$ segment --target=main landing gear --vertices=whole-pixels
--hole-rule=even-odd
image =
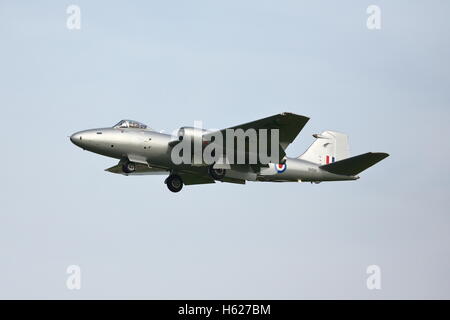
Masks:
[[[178,192],[182,190],[183,186],[183,182],[180,176],[179,176],[175,174],[171,174],[165,181],[169,190],[173,192]]]
[[[225,176],[226,170],[224,169],[214,169],[213,166],[211,166],[208,168],[208,172],[211,177],[215,180],[217,180],[222,181]]]

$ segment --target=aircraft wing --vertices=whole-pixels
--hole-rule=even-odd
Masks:
[[[116,174],[131,175],[164,175],[168,174],[168,171],[160,168],[149,167],[148,165],[140,164],[141,163],[136,163],[136,168],[135,172],[128,174],[124,173],[122,170],[122,164],[120,163],[112,167],[105,169],[105,171],[111,172]]]
[[[170,171],[160,168],[150,167],[147,165],[136,163],[136,169],[134,173],[127,174],[122,171],[122,164],[120,163],[104,170],[115,174],[130,175],[167,175]],[[181,177],[185,185],[208,184],[215,183],[215,180],[210,177],[206,172],[201,171],[197,172],[182,170],[176,173]],[[225,177],[222,182],[234,183],[239,184],[245,184],[245,180],[238,179]]]
[[[292,113],[284,113],[275,115],[254,121],[235,126],[221,130],[222,136],[225,140],[227,129],[241,129],[245,131],[248,129],[256,129],[258,134],[260,129],[279,129],[279,140],[280,144],[279,153],[279,163],[285,155],[285,150],[289,144],[293,142],[299,133],[307,123],[310,118]],[[215,133],[209,133],[202,136],[208,140]],[[269,144],[270,142],[270,136],[268,136]],[[270,150],[270,145],[267,149]]]

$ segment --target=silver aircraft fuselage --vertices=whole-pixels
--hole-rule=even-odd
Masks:
[[[125,128],[100,128],[95,129],[80,131],[73,134],[70,139],[74,144],[83,149],[105,156],[118,159],[128,159],[138,163],[147,164],[152,167],[159,168],[170,173],[181,171],[192,172],[196,172],[203,169],[192,165],[174,165],[171,159],[171,148],[169,144],[174,138],[170,135],[147,129]],[[290,181],[301,182],[310,182],[356,180],[359,176],[351,176],[334,174],[321,169],[319,165],[302,159],[286,157],[284,164],[279,165],[283,170],[277,170],[277,164],[269,164],[269,166],[260,168],[259,173],[252,170],[234,168],[227,170],[225,176],[234,179],[240,179],[250,181],[261,181],[284,182]]]
[[[121,159],[125,158],[131,154],[141,157],[157,167],[170,169],[170,147],[168,144],[171,139],[170,135],[157,132],[152,130],[127,128],[122,129],[118,128],[98,128],[77,132],[70,137],[71,141],[76,145],[83,149],[112,158]]]

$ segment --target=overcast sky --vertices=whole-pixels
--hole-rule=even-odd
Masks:
[[[0,1],[0,95],[1,125],[0,298],[98,298],[201,299],[406,298],[450,298],[450,184],[449,175],[450,32],[449,1],[151,1]],[[258,183],[187,186],[177,195],[167,190],[163,176],[124,177],[103,171],[117,161],[82,150],[71,143],[67,136],[79,130],[112,125],[127,117],[168,132],[199,119],[208,128],[223,128],[285,111],[312,118],[286,153],[298,157],[313,141],[312,134],[330,129],[349,133],[352,155],[373,151],[389,152],[392,156],[362,174],[360,181],[312,184],[290,183]],[[81,290],[66,289],[66,268],[70,265],[81,266]],[[68,30],[66,8],[73,3],[81,8],[81,30]],[[366,8],[373,3],[381,8],[381,30],[368,30]],[[382,290],[368,290],[366,269],[370,265],[380,266]]]

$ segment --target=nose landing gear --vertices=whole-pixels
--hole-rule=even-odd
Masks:
[[[128,174],[134,172],[136,170],[136,166],[134,162],[132,162],[128,161],[122,164],[122,169],[124,173]]]
[[[175,174],[171,174],[165,181],[169,190],[173,192],[178,192],[182,190],[183,186],[183,182],[180,176],[179,176]]]

